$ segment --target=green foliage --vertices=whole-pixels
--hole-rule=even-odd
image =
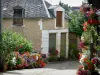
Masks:
[[[21,58],[18,56],[16,63],[16,65],[22,64]]]
[[[83,38],[84,36],[84,43],[89,43],[90,41],[91,36],[90,32],[83,32],[82,35]]]
[[[85,17],[78,11],[71,11],[73,12],[69,14],[72,19],[69,21],[69,28],[70,32],[74,32],[79,36],[81,36],[83,31],[83,26],[82,26],[85,20]]]
[[[9,65],[7,66],[14,66],[16,64],[16,60],[15,62],[16,58],[14,52],[12,52],[8,54],[5,61],[7,62],[5,63]]]
[[[4,66],[7,54],[11,53],[9,52],[11,51],[8,51],[6,46],[5,43],[6,42],[0,42],[0,69],[2,67],[3,69]]]
[[[13,51],[16,50],[20,52],[21,53],[23,53],[27,51],[30,52],[32,51],[32,43],[31,43],[22,36],[22,35],[15,32],[5,31],[3,31],[3,36],[2,34],[3,38],[2,41],[6,46],[7,50]]]
[[[77,45],[73,44],[71,44],[70,47],[70,57],[74,59],[76,59],[78,57],[79,51],[78,49],[77,51]]]
[[[57,61],[58,57],[58,50],[57,50],[54,48],[50,48],[49,51],[49,56],[48,60],[51,61]]]
[[[49,53],[50,56],[54,55],[57,56],[58,54],[58,50],[57,50],[54,48],[50,48]]]
[[[59,4],[59,5],[65,9],[65,11],[70,11],[71,7],[67,4],[65,4],[60,1]]]
[[[97,51],[100,51],[100,45],[97,45],[96,48]]]
[[[0,42],[0,56],[6,57],[5,56],[11,52],[7,50],[7,46],[6,46],[5,42]]]
[[[0,67],[4,65],[4,64],[8,64],[10,66],[14,65],[15,63],[14,59],[12,58],[14,58],[13,51],[17,50],[18,51],[21,53],[23,53],[27,51],[30,52],[32,51],[32,43],[31,43],[27,40],[20,34],[13,32],[7,31],[3,31],[2,34],[2,42],[0,42],[0,57],[1,61],[0,59],[0,64],[2,64]]]
[[[52,62],[53,61],[57,61],[58,59],[58,57],[56,56],[49,56],[48,61]]]

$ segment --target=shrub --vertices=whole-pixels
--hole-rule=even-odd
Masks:
[[[4,30],[2,33],[2,42],[0,42],[0,60],[1,58],[0,64],[2,64],[0,67],[2,67],[3,70],[3,66],[6,64],[11,65],[13,65],[11,61],[13,60],[13,56],[9,55],[13,53],[12,52],[16,50],[20,52],[21,54],[27,51],[30,52],[32,51],[32,43],[31,43],[22,36],[22,35],[15,32],[7,31]]]
[[[70,53],[70,57],[76,59],[78,57],[79,51],[77,50],[77,46],[75,44],[71,44],[73,45],[70,45],[70,50],[71,48]]]
[[[56,56],[49,56],[48,59],[49,62],[56,61],[58,60],[58,57]]]
[[[7,31],[3,31],[3,36],[2,43],[3,41],[6,46],[8,50],[15,51],[15,50],[20,52],[21,54],[28,51],[29,52],[33,51],[32,50],[32,43],[31,43],[22,36],[22,35],[15,32]]]

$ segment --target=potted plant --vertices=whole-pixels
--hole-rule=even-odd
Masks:
[[[49,51],[49,59],[48,57],[49,61],[57,61],[58,57],[58,52],[59,54],[58,50],[54,49],[55,48],[50,48]]]

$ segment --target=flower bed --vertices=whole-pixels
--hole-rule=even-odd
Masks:
[[[17,69],[31,68],[44,67],[46,65],[41,55],[42,54],[35,53],[37,54],[31,54],[33,51],[33,46],[31,42],[29,41],[24,37],[22,35],[15,32],[7,31],[3,31],[2,34],[2,42],[0,42],[0,59],[2,58],[1,62],[0,60],[0,65],[2,65],[0,68],[0,72],[3,71]]]
[[[14,56],[12,59],[8,60],[6,60],[6,64],[7,70],[20,69],[24,69],[28,68],[26,69],[31,68],[42,68],[46,66],[46,64],[42,58],[40,54],[36,53],[37,54],[32,54],[32,55],[28,52],[26,52],[22,54],[18,53],[20,52],[15,51],[13,52]],[[11,55],[10,56],[11,58]]]

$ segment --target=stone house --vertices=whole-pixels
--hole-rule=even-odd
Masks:
[[[29,40],[34,44],[33,49],[47,55],[48,56],[50,47],[51,48],[54,48],[58,50],[59,52],[59,57],[61,56],[68,57],[68,42],[69,44],[68,35],[68,20],[71,18],[67,15],[65,15],[65,11],[61,6],[57,5],[52,5],[46,1],[44,0],[3,0],[3,28],[5,29],[12,30],[12,31],[21,33]]]

